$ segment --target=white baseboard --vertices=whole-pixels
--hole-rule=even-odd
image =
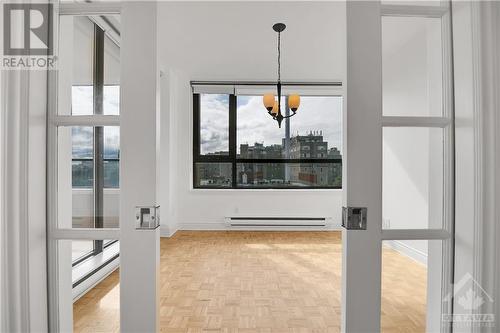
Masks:
[[[244,226],[234,227],[228,225],[224,222],[185,222],[177,224],[177,230],[208,231],[276,231],[330,231],[341,230],[340,225],[330,225],[327,227],[306,227],[300,226],[295,227],[291,226],[284,227],[276,226]]]
[[[173,236],[177,231],[178,230],[177,225],[173,226],[167,226],[161,225],[160,228],[160,237],[164,237],[169,238]]]
[[[427,266],[427,254],[421,251],[409,246],[402,241],[396,240],[391,240],[387,241],[384,241],[384,245],[388,245],[387,246],[403,255],[404,255],[426,266]]]

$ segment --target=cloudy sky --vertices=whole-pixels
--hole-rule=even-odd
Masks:
[[[341,151],[342,107],[342,97],[331,97],[302,97],[300,107],[295,116],[290,119],[291,135],[304,135],[312,131],[323,131],[324,141],[328,141],[328,148],[336,147]],[[256,141],[265,145],[280,144],[285,134],[285,120],[282,124],[282,129],[278,128],[277,122],[272,120],[262,103],[262,96],[238,96],[237,115],[237,149],[239,153],[239,144],[246,143],[253,145]],[[209,152],[228,151],[228,95],[205,94],[201,98],[201,153],[205,154]]]
[[[71,127],[72,139],[72,150],[73,158],[92,158],[93,154],[93,127]],[[92,86],[72,86],[72,115],[88,115],[93,113],[93,90]],[[104,158],[117,158],[119,150],[119,127],[115,126],[106,126],[104,129]],[[109,115],[119,115],[119,86],[104,86],[103,109],[103,113]]]
[[[342,97],[332,97],[301,97],[301,105],[295,116],[290,119],[291,135],[305,135],[312,131],[323,131],[324,141],[328,141],[328,148],[336,147],[341,151],[342,107]],[[285,134],[285,120],[282,124],[282,129],[278,128],[277,122],[273,121],[262,104],[262,96],[238,96],[237,115],[237,146],[238,154],[240,144],[246,143],[253,145],[256,141],[265,145],[280,144]],[[201,98],[201,154],[219,151],[228,151],[229,141],[228,135],[229,109],[229,95],[203,94]],[[72,127],[73,158],[92,158],[93,127]],[[86,115],[92,113],[92,87],[84,86],[73,86],[72,115]],[[119,149],[119,127],[105,127],[104,135],[105,145],[105,157],[117,157]],[[104,92],[104,114],[119,114],[119,86],[106,86]]]

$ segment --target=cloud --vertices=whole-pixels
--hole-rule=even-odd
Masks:
[[[93,127],[72,127],[71,131],[72,135],[72,148],[73,158],[93,158]],[[72,86],[72,115],[90,115],[94,113],[93,104],[93,86]],[[113,126],[108,126],[104,128],[104,158],[118,158],[120,146],[120,134],[119,127]],[[103,113],[109,115],[119,115],[120,87],[118,86],[105,86],[103,98]]]
[[[207,94],[201,94],[200,106],[201,110],[200,115],[200,131],[201,153],[204,154],[220,151],[228,151],[229,147],[229,95]]]
[[[336,147],[341,151],[342,127],[342,98],[337,96],[310,97],[302,97],[301,105],[296,115],[290,119],[290,135],[305,135],[312,131],[322,131],[324,140],[328,142],[328,148]],[[247,143],[252,145],[256,142],[267,145],[280,144],[285,136],[285,120],[282,124],[282,129],[279,128],[277,122],[272,120],[267,111],[262,104],[262,96],[238,96],[237,107],[237,149],[238,153],[240,144]],[[228,123],[229,103],[227,95],[202,94],[201,105],[201,149],[202,155],[211,152],[228,150]]]
[[[93,149],[94,134],[93,127],[84,127],[76,126],[71,128],[72,150],[72,158],[81,158],[92,159],[94,148]],[[119,156],[120,143],[119,134],[119,127],[113,126],[106,126],[104,129],[104,158],[118,158]]]
[[[71,128],[72,150],[72,158],[92,158],[93,154],[93,127],[78,127],[76,126]]]

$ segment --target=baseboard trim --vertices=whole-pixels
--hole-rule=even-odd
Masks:
[[[171,237],[176,233],[178,229],[177,227],[161,226],[160,227],[160,237],[170,238]]]
[[[341,230],[341,225],[330,225],[326,227],[302,226],[285,226],[287,227],[279,226],[229,226],[224,222],[187,222],[185,223],[179,223],[176,230],[195,231],[263,231],[332,231]]]
[[[384,241],[384,244],[403,255],[404,255],[412,259],[417,262],[427,266],[427,254],[410,246],[409,246],[403,242],[398,240],[387,240],[389,241]]]

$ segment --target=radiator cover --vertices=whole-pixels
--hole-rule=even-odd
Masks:
[[[226,217],[226,222],[227,226],[232,227],[304,227],[326,227],[331,224],[331,218],[325,217],[263,217],[241,216],[235,216],[231,217]]]

